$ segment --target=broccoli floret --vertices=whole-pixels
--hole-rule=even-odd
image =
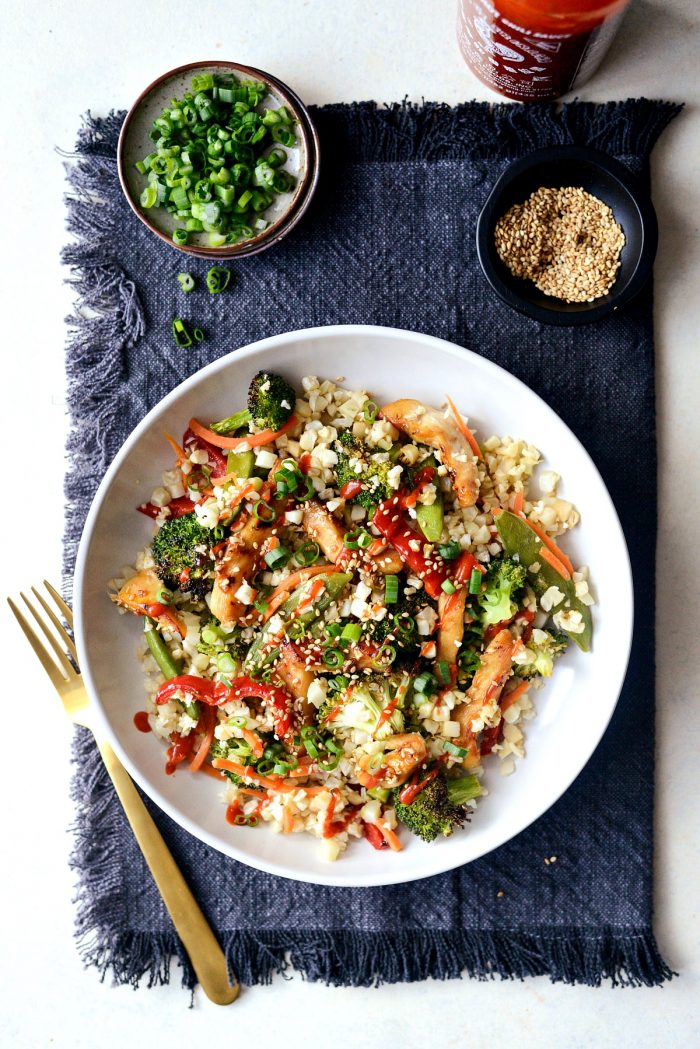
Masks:
[[[465,817],[462,809],[451,800],[446,779],[441,772],[423,788],[411,804],[405,804],[400,801],[401,788],[394,788],[393,799],[397,818],[413,833],[426,842],[434,841],[439,835],[448,836],[457,828],[463,825]]]
[[[228,756],[228,748],[226,743],[215,738],[212,743],[210,750],[210,757],[227,760]],[[234,784],[239,785],[243,784],[244,780],[237,774],[227,770],[221,770],[226,777]]]
[[[501,558],[491,562],[484,577],[485,589],[479,599],[482,624],[491,625],[510,619],[518,610],[513,596],[525,585],[527,572],[525,566],[510,558]]]
[[[548,677],[552,675],[554,659],[567,649],[568,639],[565,634],[546,631],[538,631],[537,635],[540,640],[536,641],[532,639],[526,643],[525,650],[530,658],[527,662],[517,664],[515,668],[516,675],[525,679],[531,679],[539,676]],[[544,638],[540,638],[540,634],[545,634]]]
[[[391,635],[391,643],[397,650],[397,664],[405,663],[417,659],[423,638],[414,626],[416,617],[421,610],[427,606],[436,611],[437,603],[423,590],[417,590],[412,594],[407,595],[402,587],[397,602],[388,606],[388,614],[380,621],[373,620],[368,623],[365,629],[367,637],[379,643],[383,642]]]
[[[212,589],[213,579],[210,552],[213,540],[213,533],[198,522],[195,513],[190,513],[180,517],[167,519],[153,538],[151,547],[157,573],[167,587],[192,594],[196,598],[201,599]]]
[[[197,647],[199,652],[207,655],[215,661],[219,670],[223,673],[237,673],[250,647],[250,643],[244,640],[242,628],[237,627],[228,633],[223,630],[215,617],[211,616],[201,629],[200,637]]]
[[[336,470],[337,485],[340,490],[348,481],[361,481],[363,490],[347,501],[363,506],[368,512],[372,512],[378,504],[395,494],[388,481],[388,474],[394,464],[390,461],[378,461],[373,458],[371,451],[360,441],[355,438],[350,430],[344,430],[339,433],[335,446],[338,459]],[[357,466],[358,462],[361,468],[358,473]]]
[[[377,727],[380,716],[385,707],[396,697],[400,684],[391,680],[375,680],[369,678],[341,693],[329,696],[319,708],[317,719],[319,725],[333,732],[357,729],[380,738],[402,731],[404,727],[404,717],[400,702],[382,726]],[[332,721],[326,720],[333,713]]]
[[[289,419],[295,407],[296,395],[292,387],[280,376],[272,372],[260,371],[253,378],[250,384],[248,395],[248,409],[257,428],[278,431]]]
[[[223,420],[211,424],[211,428],[214,432],[224,435],[248,427],[251,422],[259,429],[270,429],[276,431],[282,428],[289,419],[295,407],[296,397],[294,389],[280,376],[272,372],[260,371],[251,380],[248,393],[248,406]]]

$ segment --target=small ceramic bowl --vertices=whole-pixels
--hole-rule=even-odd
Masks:
[[[128,203],[136,215],[155,235],[175,249],[198,257],[222,259],[252,255],[276,244],[296,225],[308,207],[318,181],[320,157],[318,137],[305,105],[290,88],[273,76],[259,69],[231,62],[213,61],[190,63],[176,68],[162,75],[142,92],[127,114],[119,138],[117,157],[120,182]],[[263,81],[270,91],[263,105],[273,108],[285,106],[295,119],[296,145],[284,148],[288,158],[283,167],[295,177],[295,186],[290,192],[276,195],[272,205],[261,215],[270,223],[265,229],[253,237],[219,247],[208,246],[206,233],[192,233],[186,245],[175,245],[171,235],[181,222],[162,208],[143,209],[140,204],[141,194],[148,180],[134,166],[153,150],[153,142],[149,135],[154,121],[173,98],[179,98],[190,89],[193,75],[204,73],[219,74],[234,74],[239,78]]]
[[[632,299],[650,278],[657,246],[658,230],[655,212],[649,196],[627,168],[605,153],[585,147],[559,146],[535,151],[510,165],[496,182],[479,216],[476,234],[478,257],[484,273],[491,286],[505,303],[536,320],[552,325],[579,325],[599,320]],[[515,277],[498,256],[494,236],[496,222],[515,204],[522,203],[539,187],[567,187],[581,187],[607,204],[624,233],[625,239],[618,276],[609,292],[591,302],[571,303],[546,295],[531,281]]]

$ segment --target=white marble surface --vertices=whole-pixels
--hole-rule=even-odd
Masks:
[[[544,978],[517,984],[461,981],[365,990],[335,989],[280,979],[270,988],[249,989],[226,1015],[197,994],[194,1010],[177,986],[135,992],[101,983],[95,970],[82,971],[72,937],[72,880],[68,868],[70,806],[68,800],[70,727],[3,608],[6,725],[1,770],[3,804],[3,927],[0,978],[0,1043],[12,1048],[170,1045],[171,1049],[219,1036],[265,1049],[294,1031],[312,1049],[328,1044],[379,1049],[388,1043],[486,1046],[647,1047],[700,1044],[699,881],[697,749],[700,743],[696,625],[700,612],[698,463],[700,375],[697,359],[700,301],[700,189],[700,10],[696,0],[635,0],[612,54],[581,97],[597,100],[638,95],[687,100],[687,111],[666,132],[653,158],[654,192],[662,231],[655,286],[657,337],[660,464],[659,596],[656,929],[662,951],[682,976],[663,989],[628,991],[551,986]],[[23,536],[19,557],[5,551],[2,587],[8,593],[44,577],[59,579],[64,432],[63,375],[64,318],[72,301],[57,259],[64,235],[62,162],[52,147],[71,147],[81,111],[126,107],[153,76],[181,62],[212,57],[237,59],[275,72],[310,102],[423,97],[451,102],[490,97],[465,68],[455,45],[455,0],[260,0],[256,2],[103,0],[99,3],[38,0],[30,6],[14,4],[4,10],[0,47],[3,72],[5,129],[0,137],[3,202],[0,261],[3,408],[8,544]],[[26,472],[41,500],[25,497],[22,479]]]

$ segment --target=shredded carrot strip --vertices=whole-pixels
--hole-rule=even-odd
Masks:
[[[376,825],[380,831],[392,851],[396,852],[401,851],[403,847],[398,837],[393,830],[388,827],[381,821],[376,821]]]
[[[522,489],[515,494],[513,502],[513,512],[518,515],[522,513],[523,509],[524,501],[524,490]]]
[[[475,455],[479,460],[484,458],[474,435],[458,411],[454,403],[448,395],[447,400],[454,415],[457,425]]]
[[[250,746],[254,756],[258,758],[262,756],[264,748],[262,741],[258,735],[254,731],[244,728],[241,730],[243,738]]]
[[[265,776],[258,773],[250,766],[244,766],[226,759],[217,758],[212,761],[213,768],[229,771],[243,778],[275,792],[282,793],[289,793],[302,790],[308,794],[312,795],[329,790],[325,787],[313,787],[301,786],[277,776]]]
[[[203,764],[199,769],[199,771],[213,778],[215,778],[220,782],[223,777],[223,773],[220,771],[212,767],[212,765],[207,764]]]
[[[256,434],[252,434],[242,437],[234,438],[222,436],[204,426],[195,418],[189,419],[189,428],[195,434],[214,446],[220,448],[236,449],[244,445],[249,448],[257,447],[272,442],[286,433],[296,425],[297,421],[296,415],[292,415],[284,426],[276,431],[268,429]]]
[[[282,830],[284,834],[292,833],[294,826],[294,819],[292,814],[287,807],[283,811]]]
[[[536,523],[528,519],[522,514],[520,514],[521,519],[534,531],[559,562],[567,569],[569,573],[573,574],[574,570],[574,565],[549,535]]]
[[[383,539],[375,539],[366,550],[366,554],[370,557],[375,557],[384,552],[387,544]]]
[[[262,620],[267,621],[288,596],[289,592],[310,578],[318,575],[331,573],[335,571],[335,566],[329,565],[313,566],[296,571],[286,578],[270,595],[268,605]]]
[[[522,681],[513,689],[504,695],[500,703],[501,713],[503,713],[519,699],[528,689],[531,684],[527,681]]]
[[[266,791],[243,785],[239,785],[238,788],[239,793],[243,793],[260,799],[265,801],[268,800],[268,795]]]
[[[204,733],[201,741],[190,763],[190,771],[195,772],[202,767],[211,747],[214,737],[214,731],[217,719],[216,713],[214,709],[210,707],[206,707],[201,714],[204,721]]]
[[[571,579],[571,574],[562,561],[554,554],[553,554],[548,546],[543,545],[540,550],[541,557],[546,561],[567,581]]]
[[[175,440],[175,439],[165,431],[164,436],[174,451],[176,456],[176,465],[179,465],[183,462],[187,461],[188,457],[184,450]]]

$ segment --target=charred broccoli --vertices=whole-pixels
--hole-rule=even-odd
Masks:
[[[477,777],[470,775],[449,780],[441,771],[420,792],[410,804],[405,804],[400,801],[401,787],[392,791],[397,818],[411,831],[427,843],[435,840],[439,835],[448,836],[457,828],[462,826],[465,820],[464,806],[468,800],[479,796],[481,790]]]
[[[180,517],[167,519],[153,538],[151,548],[158,576],[171,589],[179,589],[201,599],[213,588],[210,553],[214,534],[198,522],[195,513],[190,513]]]
[[[292,387],[280,376],[271,372],[261,371],[255,374],[249,386],[247,408],[240,411],[225,419],[211,425],[212,431],[223,435],[234,432],[244,427],[248,427],[251,422],[259,429],[279,430],[287,423],[295,407],[296,395]]]
[[[529,679],[539,676],[548,677],[552,675],[554,659],[560,655],[566,648],[569,640],[565,634],[536,629],[524,648],[529,657],[527,662],[516,664],[515,669],[516,675],[522,678]]]
[[[511,619],[518,609],[513,596],[525,585],[527,571],[525,566],[510,558],[499,558],[491,562],[484,577],[485,588],[479,599],[482,624],[491,625]]]
[[[335,449],[338,459],[336,467],[337,486],[340,490],[347,482],[358,481],[363,485],[362,491],[347,500],[364,507],[368,512],[372,512],[379,503],[392,496],[394,492],[388,481],[388,474],[393,465],[391,461],[376,460],[370,450],[348,430],[342,430],[335,443]]]

